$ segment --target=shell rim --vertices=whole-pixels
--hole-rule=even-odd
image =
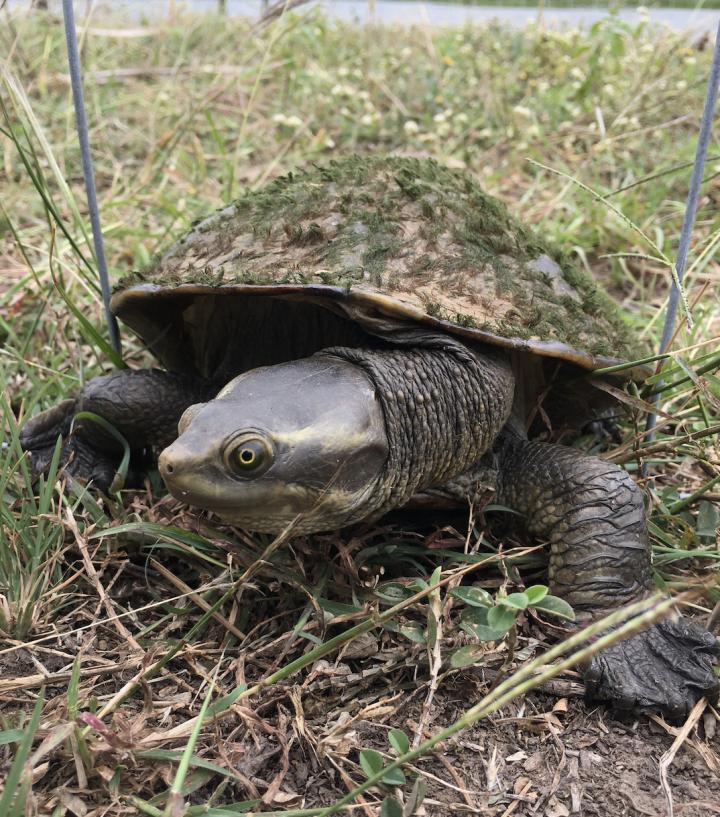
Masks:
[[[350,289],[324,284],[181,284],[169,286],[145,282],[116,290],[111,297],[110,308],[113,314],[124,320],[124,314],[131,306],[157,297],[170,298],[180,295],[217,295],[221,293],[252,295],[279,296],[299,295],[321,300],[328,300],[339,305],[350,319],[363,324],[362,316],[371,310],[382,318],[431,327],[470,340],[512,350],[570,362],[591,373],[597,370],[627,364],[628,360],[600,355],[593,355],[561,342],[509,338],[472,327],[467,327],[428,314],[395,298],[358,287]],[[612,375],[624,380],[642,381],[653,372],[649,364],[637,364]],[[133,324],[126,321],[131,329]]]

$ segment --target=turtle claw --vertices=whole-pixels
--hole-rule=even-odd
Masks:
[[[28,421],[24,426],[20,435],[20,443],[22,448],[28,455],[33,473],[37,475],[44,473],[48,470],[56,447],[58,437],[63,437],[63,442],[60,457],[60,465],[66,475],[88,483],[101,490],[107,491],[115,476],[117,465],[116,459],[90,445],[71,431],[73,418],[76,412],[77,400],[69,399],[61,402]]]
[[[714,671],[715,659],[720,653],[720,643],[713,635],[682,616],[658,622],[646,630],[606,649],[593,657],[583,673],[586,686],[586,699],[590,702],[604,702],[619,712],[634,713],[650,713],[659,712],[672,719],[684,718],[702,696],[717,697],[720,680]]]
[[[75,412],[76,402],[73,398],[61,402],[29,420],[23,427],[20,434],[20,443],[23,450],[28,456],[34,474],[44,473],[49,467],[59,435],[66,439],[70,432],[72,421]]]

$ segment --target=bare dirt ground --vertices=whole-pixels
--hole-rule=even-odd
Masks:
[[[172,782],[176,764],[163,761],[157,751],[182,751],[187,741],[166,739],[171,730],[197,714],[213,667],[220,666],[217,694],[225,694],[242,681],[252,684],[307,648],[282,625],[270,626],[267,613],[297,610],[298,597],[281,595],[257,601],[257,626],[267,631],[248,649],[229,645],[225,628],[218,624],[205,632],[202,641],[186,645],[163,670],[103,721],[88,715],[112,697],[184,632],[175,616],[166,617],[139,651],[119,635],[118,626],[98,619],[97,600],[86,599],[62,618],[58,636],[31,651],[6,643],[0,670],[0,718],[13,719],[20,708],[28,712],[42,685],[46,698],[40,736],[45,737],[71,720],[68,690],[73,660],[80,654],[79,723],[92,726],[82,764],[72,742],[54,748],[35,769],[35,813],[44,814],[63,804],[82,817],[128,813],[128,791],[150,801]],[[387,631],[375,630],[290,678],[233,707],[228,716],[203,729],[194,757],[226,769],[226,783],[218,797],[218,774],[196,768],[186,803],[204,803],[214,791],[217,805],[265,797],[267,810],[308,809],[333,803],[364,779],[358,752],[372,748],[391,759],[388,731],[399,727],[412,739],[421,729],[424,738],[451,724],[498,681],[507,655],[505,646],[489,644],[478,666],[462,669],[441,668],[437,693],[428,701],[428,661],[425,647]],[[671,814],[658,770],[661,758],[670,748],[679,728],[659,718],[618,719],[603,708],[586,707],[577,675],[569,672],[457,735],[405,770],[408,784],[393,791],[401,799],[408,797],[415,773],[424,775],[428,794],[418,815],[438,817],[467,814],[501,817],[638,816]],[[707,817],[720,814],[720,740],[717,710],[708,704],[680,746],[666,776],[676,815]],[[173,595],[146,566],[117,552],[100,567],[99,575],[115,576],[111,598],[118,607]],[[522,623],[511,668],[547,647],[555,638],[537,619]],[[371,791],[350,814],[378,815],[378,801],[391,790]],[[464,637],[448,628],[442,646],[448,652]],[[11,758],[7,746],[0,747],[0,775]],[[327,627],[326,638],[348,625]]]
[[[669,815],[667,798],[661,787],[659,762],[672,743],[674,728],[657,719],[618,720],[604,710],[586,707],[582,700],[536,693],[468,730],[413,766],[429,784],[423,812],[432,817],[473,814],[491,817],[646,816]],[[234,771],[246,783],[232,782],[224,793],[233,800],[260,794],[273,779],[282,779],[272,807],[311,807],[331,804],[346,793],[351,780],[358,782],[357,751],[360,746],[387,752],[387,731],[398,727],[412,735],[423,703],[410,691],[415,684],[406,670],[387,676],[348,702],[322,691],[303,694],[296,688],[277,690],[234,719],[217,726],[212,737],[206,738],[203,756]],[[704,817],[720,814],[720,738],[717,733],[717,713],[709,708],[678,751],[667,777],[676,815]],[[132,746],[151,725],[173,725],[163,714],[192,698],[189,690],[168,682],[152,686],[153,708],[159,720],[145,710],[121,712],[110,724],[115,748],[99,738],[92,742],[96,774],[105,777],[118,761],[128,762],[141,746]],[[429,728],[433,731],[454,721],[483,691],[483,684],[471,673],[460,673],[441,687],[432,706]],[[92,809],[96,796],[67,778],[69,757],[57,756],[41,771],[47,776],[42,814],[57,802],[51,780]],[[139,756],[125,773],[141,791],[162,790],[171,777],[169,765],[149,776]],[[37,669],[23,660],[3,665],[3,681],[13,672]],[[7,714],[22,700],[22,694],[2,695],[2,711]],[[64,698],[65,687],[59,686],[55,691]]]

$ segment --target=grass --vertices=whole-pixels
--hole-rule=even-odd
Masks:
[[[112,367],[95,279],[61,30],[53,16],[6,16],[0,30],[4,63],[0,143],[0,376],[2,383],[3,448],[0,452],[0,695],[0,759],[7,786],[0,802],[19,815],[29,789],[41,809],[92,807],[117,815],[127,808],[143,814],[245,813],[268,807],[289,815],[314,814],[354,789],[366,776],[354,758],[368,743],[352,726],[359,717],[385,729],[392,691],[350,674],[340,687],[324,655],[362,643],[369,657],[339,666],[380,667],[371,646],[382,644],[383,674],[402,684],[417,663],[435,667],[466,641],[451,614],[452,586],[487,562],[500,568],[481,575],[489,590],[532,582],[542,563],[535,549],[498,552],[499,541],[478,522],[467,534],[394,520],[379,527],[282,543],[227,528],[155,491],[101,499],[72,484],[62,492],[51,475],[34,487],[17,440],[22,418],[71,394],[81,382]],[[665,258],[674,258],[709,65],[709,50],[682,37],[611,19],[584,32],[491,27],[442,30],[349,27],[301,12],[255,33],[243,20],[185,16],[126,37],[91,32],[112,25],[92,18],[83,42],[87,108],[111,275],[141,267],[194,219],[283,171],[351,152],[398,152],[432,156],[468,169],[528,222],[570,251],[610,288],[634,329],[656,346],[669,279]],[[646,490],[658,585],[675,589],[703,576],[711,586],[696,604],[701,613],[720,599],[716,584],[719,454],[713,428],[720,413],[720,268],[718,264],[720,145],[712,146],[686,281],[693,326],[680,323],[671,358],[642,391],[624,395],[623,443],[613,448],[589,438],[577,441],[631,469]],[[318,757],[326,775],[307,804],[292,783],[299,752]],[[657,440],[643,455],[643,406],[663,379]],[[124,359],[131,367],[151,364],[138,340],[124,337]],[[477,660],[491,668],[514,660],[503,649],[482,646]],[[398,794],[384,789],[354,801],[361,814]],[[453,790],[431,782],[428,797],[452,813]],[[516,632],[519,654],[534,655],[527,620]],[[641,460],[653,467],[654,480],[640,479]],[[408,699],[425,687],[413,681]],[[443,669],[443,683],[458,671]]]
[[[602,0],[553,0],[545,4],[535,0],[434,0],[440,3],[447,2],[456,5],[503,6],[531,7],[545,5],[550,8],[576,8],[599,7],[611,11],[615,9],[626,7],[637,9],[641,4],[627,0],[614,1]],[[718,7],[716,0],[709,0],[709,2],[698,2],[698,0],[655,0],[643,5],[647,8],[657,7],[710,9]]]

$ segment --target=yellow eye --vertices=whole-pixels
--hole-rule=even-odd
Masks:
[[[261,452],[256,451],[256,446],[252,444],[248,444],[240,447],[236,450],[236,456],[238,464],[241,468],[253,468]]]
[[[255,435],[242,437],[233,441],[227,456],[228,466],[239,476],[255,476],[264,471],[270,466],[273,456],[272,448],[265,440]]]

